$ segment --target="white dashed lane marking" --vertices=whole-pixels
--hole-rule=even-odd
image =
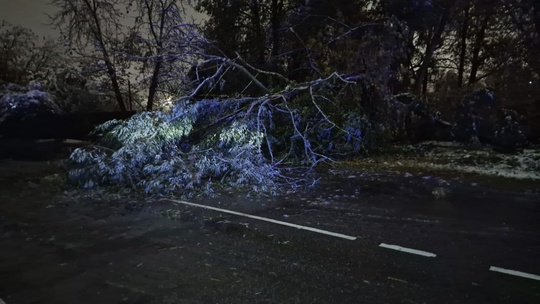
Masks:
[[[540,281],[540,276],[538,275],[513,270],[501,268],[499,267],[491,266],[489,270],[492,271],[521,277],[531,279]]]
[[[399,251],[418,255],[426,257],[436,257],[436,254],[430,252],[414,249],[404,247],[396,245],[393,245],[382,243],[378,246],[385,248]]]
[[[358,237],[328,231],[316,228],[294,224],[262,217],[238,212],[220,208],[197,204],[184,201],[168,199],[163,200],[173,202],[175,203],[207,209],[235,215],[272,223],[304,230],[327,235],[344,239],[351,240],[356,240]]]
[[[179,204],[202,208],[230,214],[249,218],[281,225],[331,236],[349,240],[356,240],[358,237],[328,231],[316,228],[305,226],[295,224],[248,214],[220,208],[198,204],[178,200],[164,199],[164,200]],[[404,247],[396,245],[382,243],[378,246],[385,248],[402,252],[428,257],[436,257],[437,254],[421,250]],[[492,271],[521,277],[540,281],[540,276],[538,275],[492,266],[488,270]],[[1,299],[0,300],[0,304],[4,304]]]

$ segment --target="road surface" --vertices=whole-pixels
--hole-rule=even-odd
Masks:
[[[363,174],[351,171],[323,171],[321,181],[316,187],[275,197],[247,197],[233,193],[214,198],[197,198],[189,202],[241,213],[233,214],[170,201],[149,200],[145,201],[123,197],[116,200],[69,198],[69,193],[56,196],[41,179],[28,180],[28,176],[4,176],[0,188],[0,298],[7,304],[48,303],[369,303],[540,303],[540,189],[511,182],[499,184],[475,178],[418,174]],[[315,231],[286,226],[280,222],[311,228]],[[338,234],[323,234],[319,230]]]

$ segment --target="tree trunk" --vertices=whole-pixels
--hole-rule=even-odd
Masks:
[[[263,64],[265,60],[265,41],[261,23],[261,14],[260,9],[259,0],[252,0],[250,8],[251,8],[251,22],[253,27],[254,35],[255,39],[254,44],[256,55],[256,60],[258,64]]]
[[[112,85],[118,105],[121,111],[123,112],[127,111],[123,98],[120,87],[117,77],[116,72],[110,61],[111,60],[105,60],[107,67],[107,73],[108,73],[111,80]]]
[[[437,28],[427,43],[426,52],[423,60],[419,70],[416,77],[415,84],[413,90],[416,93],[420,93],[421,90],[426,77],[427,77],[428,70],[433,58],[434,53],[439,46],[442,42],[442,36],[445,29],[450,16],[450,8],[445,8],[441,17],[439,24]]]
[[[425,74],[422,79],[421,96],[425,99],[427,94],[428,78],[429,66],[428,64]],[[431,48],[432,43],[431,38],[427,41],[426,47],[425,54],[427,54]],[[432,35],[431,28],[428,34],[428,37],[431,37]]]
[[[162,63],[162,59],[158,58],[154,66],[154,68],[149,88],[148,98],[146,108],[147,111],[152,111],[154,103],[154,101],[158,86],[159,82],[159,75],[161,68]]]
[[[480,29],[477,32],[473,50],[471,65],[471,70],[468,83],[471,85],[477,82],[477,74],[479,69],[483,63],[484,59],[480,57],[480,53],[483,43],[485,36],[486,29],[487,29],[490,16],[486,14],[481,21]]]
[[[129,111],[133,111],[133,100],[132,96],[131,83],[129,79],[128,80],[128,97]]]
[[[146,111],[152,111],[155,102],[155,98],[159,84],[160,75],[163,62],[163,37],[165,29],[166,16],[166,12],[171,6],[173,2],[168,2],[167,7],[161,6],[158,20],[160,21],[153,20],[153,8],[151,4],[146,0],[145,3],[147,11],[148,22],[151,26],[150,31],[154,40],[155,45],[155,50],[151,50],[151,52],[155,53],[156,59],[152,73],[152,76],[150,82],[146,107]],[[160,31],[156,32],[154,25],[159,22],[159,30]]]
[[[426,76],[424,78],[422,88],[422,95],[421,95],[423,99],[426,99],[427,95],[428,86],[429,82],[429,73],[426,73]],[[429,69],[428,70],[429,72]]]
[[[279,32],[280,26],[281,13],[283,9],[283,1],[276,0],[272,0],[271,9],[272,13],[271,17],[272,39],[272,57],[276,59],[279,54],[280,50],[280,36]]]
[[[107,73],[111,81],[116,100],[121,111],[124,112],[127,110],[124,102],[120,87],[117,76],[116,70],[111,60],[108,52],[105,45],[103,37],[103,32],[101,28],[101,23],[97,11],[96,2],[91,2],[85,1],[85,3],[89,9],[92,14],[93,19],[95,24],[95,30],[93,30],[93,34],[95,38],[98,42],[107,68]]]
[[[540,77],[540,59],[538,54],[540,54],[540,0],[535,0],[537,1],[533,1],[533,18],[535,26],[536,32],[536,36],[532,46],[533,50],[530,52],[534,55],[528,55],[532,60],[531,66],[537,75]],[[536,102],[540,104],[540,98]]]
[[[458,70],[458,87],[461,88],[463,84],[464,72],[467,44],[467,39],[469,23],[469,11],[471,7],[467,6],[464,11],[464,18],[460,35],[461,42],[460,47],[459,63]]]

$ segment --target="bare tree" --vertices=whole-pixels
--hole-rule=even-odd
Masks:
[[[427,41],[425,50],[422,61],[418,70],[416,73],[416,77],[413,89],[414,92],[419,93],[421,92],[424,97],[427,90],[428,70],[432,62],[435,52],[444,42],[444,33],[448,22],[450,18],[450,8],[444,7],[442,11],[438,25],[434,29],[430,29]]]
[[[470,5],[466,5],[462,11],[463,15],[463,19],[461,24],[461,28],[459,32],[459,53],[458,76],[458,87],[462,87],[463,83],[467,51],[467,40],[469,32],[470,13],[471,7]]]
[[[51,4],[59,8],[58,12],[51,17],[52,24],[60,30],[71,50],[83,56],[95,57],[95,61],[104,61],[105,72],[110,80],[120,111],[126,111],[126,107],[122,93],[119,80],[119,65],[122,59],[118,57],[116,50],[124,35],[123,31],[124,27],[120,22],[122,15],[120,8],[123,5],[122,0],[110,0],[106,1],[98,0],[52,0]]]
[[[199,53],[199,45],[203,40],[193,24],[184,22],[185,11],[184,4],[188,1],[170,0],[130,0],[129,6],[135,6],[138,12],[134,26],[131,30],[131,58],[141,63],[140,68],[141,75],[145,77],[143,83],[148,86],[146,110],[151,111],[155,105],[156,97],[160,91],[164,91],[166,86],[172,82],[178,87],[185,79],[187,68],[194,64]]]
[[[14,26],[4,21],[0,22],[0,79],[4,81],[23,85],[29,81],[37,79],[42,80],[47,79],[53,72],[53,67],[59,65],[61,56],[57,46],[57,42],[49,38],[40,38],[29,29],[18,26]]]

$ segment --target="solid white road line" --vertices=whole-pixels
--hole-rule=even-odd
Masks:
[[[336,237],[345,239],[350,240],[356,240],[357,237],[347,235],[339,233],[336,233],[316,228],[309,227],[276,220],[247,214],[229,210],[220,208],[197,204],[184,201],[169,199],[164,199],[164,200],[180,204],[192,206],[221,212],[236,215],[258,220],[277,224],[318,233]]]
[[[379,246],[384,248],[391,249],[395,250],[409,253],[423,256],[428,257],[436,257],[436,254],[424,251],[408,248],[396,245],[391,245],[383,243],[382,242]]]
[[[491,266],[489,270],[491,271],[498,272],[511,275],[517,276],[540,281],[540,276],[532,274],[519,271],[512,270]]]

